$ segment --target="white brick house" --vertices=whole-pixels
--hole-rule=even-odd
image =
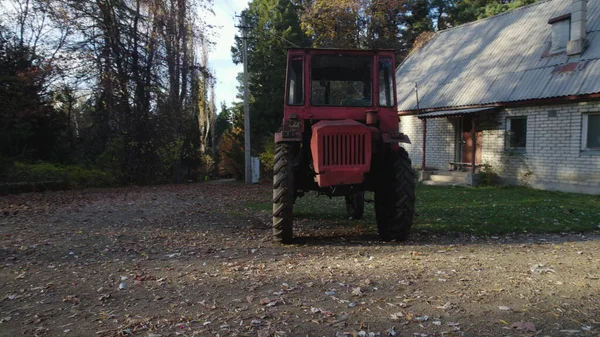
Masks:
[[[415,167],[448,171],[449,167],[476,167],[486,164],[507,183],[524,184],[537,188],[596,194],[600,194],[600,0],[545,0],[489,18],[439,32],[424,46],[410,55],[396,71],[401,131],[409,135],[412,143],[406,147]]]

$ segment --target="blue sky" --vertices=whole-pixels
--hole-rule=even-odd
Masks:
[[[234,42],[234,37],[237,32],[235,15],[239,15],[243,9],[247,8],[248,0],[214,0],[214,4],[213,9],[216,15],[207,17],[206,20],[217,27],[215,30],[216,35],[214,39],[216,43],[209,56],[209,67],[213,69],[216,75],[216,99],[217,109],[220,110],[220,105],[223,100],[228,105],[234,101],[237,91],[236,87],[238,83],[236,79],[237,74],[243,70],[242,65],[234,65],[231,59],[230,49]]]

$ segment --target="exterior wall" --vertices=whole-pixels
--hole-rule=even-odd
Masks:
[[[492,170],[500,175],[505,183],[528,185],[535,188],[579,193],[600,194],[600,153],[581,151],[583,113],[600,112],[600,101],[551,105],[511,108],[507,108],[495,114],[483,117],[476,130],[482,132],[482,164],[489,164]],[[456,153],[456,133],[460,119],[437,118],[427,120],[427,167],[434,167],[441,170],[447,169],[449,162],[455,161]],[[423,122],[415,116],[400,116],[400,131],[408,135],[413,144],[404,144],[415,167],[420,168],[422,160]],[[525,151],[509,150],[506,145],[506,129],[507,117],[527,117],[527,138]]]
[[[500,112],[495,123],[485,123],[481,126],[483,134],[482,163],[487,164],[507,182],[529,185],[535,188],[594,194],[600,194],[600,153],[586,152],[581,152],[582,122],[582,113],[600,112],[600,102],[584,102],[570,104],[512,108],[507,108]],[[506,122],[508,117],[517,117],[519,116],[527,117],[527,137],[525,151],[521,152],[507,149],[506,144]]]
[[[429,168],[435,168],[443,170],[448,169],[448,163],[455,161],[456,134],[457,132],[458,119],[438,118],[427,120],[427,131],[426,166]],[[407,134],[411,140],[411,144],[401,144],[408,152],[412,162],[413,167],[421,168],[422,160],[423,130],[423,121],[414,116],[402,116],[400,119],[400,132]]]

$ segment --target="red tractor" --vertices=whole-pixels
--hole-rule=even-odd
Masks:
[[[275,134],[276,147],[274,164],[273,197],[273,231],[275,242],[290,243],[293,239],[293,206],[296,198],[308,191],[315,190],[330,197],[345,196],[348,215],[354,218],[361,218],[364,208],[364,191],[373,191],[378,232],[383,240],[402,240],[407,237],[413,222],[415,195],[415,178],[407,152],[397,143],[410,143],[408,137],[400,132],[396,107],[394,52],[387,50],[383,51],[322,49],[289,49],[288,54],[285,105],[281,131]]]

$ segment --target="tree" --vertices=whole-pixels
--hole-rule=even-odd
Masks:
[[[231,111],[223,101],[221,104],[221,110],[216,119],[215,128],[215,132],[216,144],[218,144],[221,138],[226,131],[230,130],[233,124]]]
[[[250,28],[248,34],[248,54],[249,88],[251,95],[250,103],[252,146],[255,151],[259,149],[261,136],[274,132],[280,127],[282,118],[284,97],[286,57],[287,48],[300,46],[307,42],[300,26],[300,21],[298,15],[299,7],[295,2],[288,0],[253,0],[245,12],[246,23]],[[240,37],[236,37],[236,44],[232,49],[233,61],[239,63],[242,59],[242,41]]]
[[[220,139],[218,149],[218,165],[219,175],[224,176],[231,176],[237,179],[243,179],[245,174],[244,169],[244,141],[243,118],[243,104],[237,101],[233,106],[224,113],[224,117],[231,113],[230,121],[226,122],[221,118],[221,123],[228,125]]]
[[[364,18],[360,11],[364,11],[363,1],[359,0],[340,0],[330,1],[308,0],[303,2],[302,25],[305,33],[310,36],[314,47],[331,48],[358,48],[363,47],[363,41],[362,21]]]
[[[430,0],[383,0],[375,1],[353,0],[337,0],[333,1],[305,0],[301,16],[304,32],[311,38],[313,47],[320,47],[372,49],[395,49],[399,61],[406,55],[416,37],[424,31],[432,31],[434,27],[432,21]]]
[[[201,13],[211,15],[211,0],[113,0],[109,1],[31,0],[7,0],[12,5],[6,14],[10,19],[14,45],[33,58],[22,61],[43,70],[43,88],[35,88],[38,96],[28,95],[32,98],[40,97],[57,107],[57,116],[65,119],[60,133],[69,140],[62,149],[72,153],[82,153],[86,161],[102,163],[114,170],[122,183],[144,183],[162,180],[171,175],[177,165],[199,166],[201,142],[198,105],[207,105],[209,90],[197,90],[202,82],[208,82],[212,77],[207,67],[208,59],[197,57],[210,47],[210,28],[203,22]],[[74,119],[74,102],[83,100],[89,105],[81,109]],[[73,142],[74,122],[78,122],[77,132],[82,142]],[[78,86],[86,89],[78,93]]]
[[[499,14],[508,10],[512,9],[536,2],[538,0],[460,0],[451,6],[450,5],[449,17],[450,15],[452,25],[457,25],[477,20]]]
[[[30,160],[52,160],[57,146],[62,140],[61,130],[66,126],[66,119],[50,105],[50,93],[46,90],[48,78],[52,72],[52,68],[43,66],[39,56],[26,46],[22,44],[18,37],[7,32],[5,28],[0,25],[0,156]]]

